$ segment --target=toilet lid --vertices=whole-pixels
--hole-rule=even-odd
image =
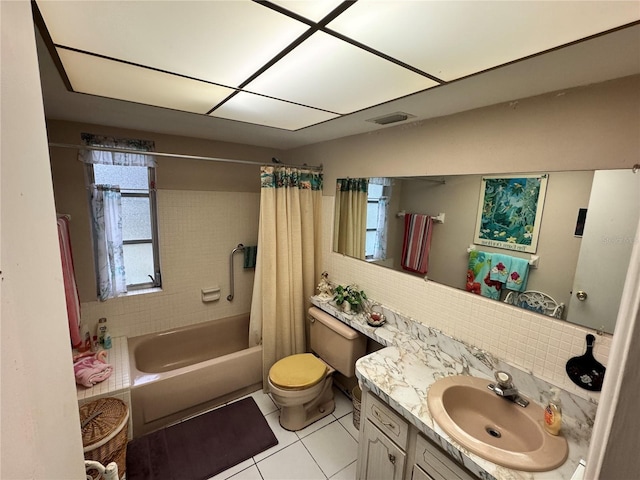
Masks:
[[[269,378],[274,385],[282,388],[293,389],[301,389],[308,388],[318,383],[324,378],[327,371],[327,365],[310,353],[305,353],[288,356],[275,363],[271,368],[269,372]]]

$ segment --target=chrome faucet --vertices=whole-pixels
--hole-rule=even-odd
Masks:
[[[513,384],[511,375],[503,371],[497,371],[495,374],[496,384],[492,383],[488,384],[488,389],[492,391],[497,395],[513,402],[522,407],[526,407],[529,403],[529,401],[520,396],[517,389]]]

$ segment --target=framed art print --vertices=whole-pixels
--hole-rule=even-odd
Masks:
[[[537,174],[535,175],[523,175],[483,177],[481,186],[474,240],[475,244],[523,252],[534,253],[536,252],[547,182],[549,174]]]

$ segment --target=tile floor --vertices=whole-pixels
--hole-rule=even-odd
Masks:
[[[353,425],[352,416],[352,401],[345,395],[334,387],[336,407],[332,414],[297,432],[290,432],[281,427],[278,420],[278,409],[269,396],[260,391],[251,394],[268,422],[279,443],[275,446],[211,478],[211,480],[355,480],[358,432]]]

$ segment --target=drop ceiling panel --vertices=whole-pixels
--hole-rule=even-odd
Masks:
[[[295,130],[338,117],[338,115],[331,113],[281,101],[274,99],[244,92],[240,92],[213,112],[212,116],[290,130]]]
[[[231,94],[235,90],[176,76],[80,53],[59,48],[58,53],[73,87],[74,91],[84,93],[196,113],[205,114],[215,105]]]
[[[321,32],[316,32],[307,40],[278,62],[266,72],[247,85],[246,90],[334,112],[345,114],[432,87],[437,84],[431,80],[361,49]]]
[[[449,81],[497,66],[638,20],[640,16],[640,2],[634,1],[413,1],[360,0],[329,24],[329,28],[444,80]]]
[[[284,0],[280,1],[273,1],[272,3],[279,5],[288,10],[313,21],[318,22],[341,4],[343,0],[326,0],[320,1],[298,0]]]
[[[39,1],[38,5],[54,43],[216,83],[236,87],[272,58],[307,29],[306,25],[254,2],[246,1],[121,1]]]

